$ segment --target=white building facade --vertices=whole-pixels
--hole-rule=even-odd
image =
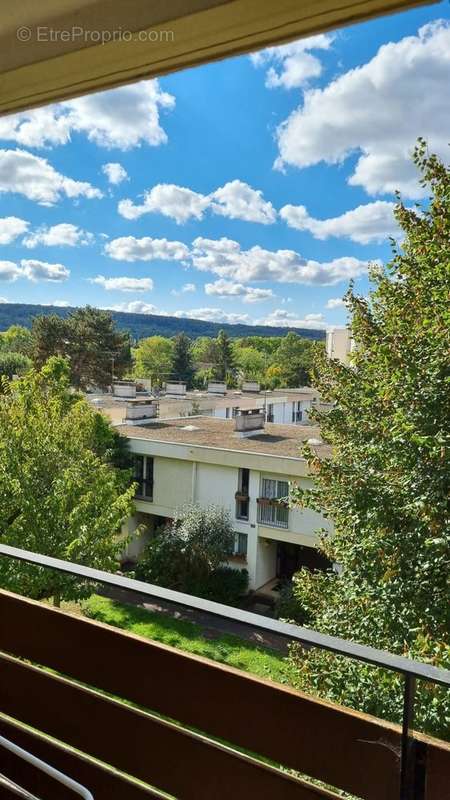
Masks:
[[[234,438],[234,423],[203,417],[190,418],[191,425],[175,420],[161,421],[158,425],[124,426],[122,431],[128,438],[130,449],[135,456],[136,476],[139,486],[135,501],[136,515],[127,522],[124,533],[131,534],[141,525],[146,532],[130,543],[127,553],[130,559],[135,559],[156,530],[173,517],[176,509],[188,503],[197,503],[202,506],[217,505],[227,509],[233,521],[235,533],[235,553],[230,562],[235,567],[248,569],[250,589],[257,590],[275,579],[289,578],[301,565],[322,566],[321,557],[316,553],[319,529],[332,530],[331,523],[313,510],[290,509],[280,500],[289,496],[289,485],[295,483],[305,488],[313,486],[306,461],[298,455],[287,455],[272,443],[274,427],[244,441]],[[289,425],[289,431],[297,433],[297,429]],[[210,438],[215,444],[207,444]]]

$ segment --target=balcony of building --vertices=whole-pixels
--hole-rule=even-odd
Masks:
[[[0,545],[0,554],[76,574],[81,579],[127,588],[227,617],[279,635],[397,671],[404,676],[405,690],[403,728],[224,666],[0,590],[0,796],[4,798],[31,797],[43,800],[67,800],[81,795],[88,800],[136,800],[161,797],[226,800],[230,797],[297,800],[342,797],[341,791],[365,800],[445,800],[450,778],[450,747],[443,742],[412,732],[415,678],[450,686],[449,672],[260,616],[110,574]]]

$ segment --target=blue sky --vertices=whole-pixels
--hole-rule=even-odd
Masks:
[[[105,93],[0,119],[0,301],[82,305],[228,321],[324,327],[346,321],[340,301],[351,277],[361,293],[367,292],[367,262],[389,258],[388,234],[398,235],[392,215],[393,189],[400,188],[408,204],[423,198],[409,156],[418,135],[427,137],[430,148],[447,160],[450,135],[450,4],[442,3],[377,20],[257,54],[228,60]]]

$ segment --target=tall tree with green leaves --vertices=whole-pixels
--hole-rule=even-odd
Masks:
[[[288,387],[297,387],[311,384],[311,372],[314,349],[321,346],[293,332],[289,332],[281,341],[274,358],[274,363],[280,367],[283,384]]]
[[[27,372],[32,366],[31,359],[19,352],[6,351],[4,352],[0,351],[0,376],[5,376],[11,380],[15,374],[19,376]]]
[[[235,359],[231,340],[225,332],[220,330],[215,342],[215,363],[214,367],[217,379],[224,382],[228,377],[233,375],[235,368]]]
[[[117,468],[114,464],[119,450],[112,430],[106,420],[81,397],[70,391],[70,368],[67,360],[52,357],[40,371],[34,371],[10,385],[3,379],[4,392],[0,397],[0,541],[24,549],[111,571],[117,567],[117,557],[123,545],[118,538],[122,522],[132,513],[134,487],[131,483],[130,471]],[[74,578],[32,565],[19,564],[10,559],[0,559],[0,584],[12,590],[37,598],[52,597],[57,606],[61,600],[77,599],[85,594],[87,588]]]
[[[161,336],[152,336],[141,340],[134,352],[135,360],[134,372],[137,378],[150,378],[153,385],[159,387],[172,377],[173,369],[174,344],[172,340],[166,338]]]
[[[373,289],[367,298],[358,296],[351,287],[346,297],[355,347],[349,367],[321,355],[315,363],[314,382],[324,397],[335,401],[335,407],[327,414],[316,413],[323,439],[332,446],[332,458],[320,461],[311,451],[308,458],[315,475],[314,491],[296,491],[296,503],[322,509],[335,522],[335,536],[323,539],[323,551],[330,560],[341,565],[341,574],[312,574],[304,570],[295,578],[295,592],[307,623],[318,630],[448,668],[450,664],[449,568],[450,564],[450,533],[448,507],[449,471],[449,405],[450,171],[434,155],[428,156],[425,143],[420,139],[413,158],[421,174],[422,185],[430,190],[430,202],[421,208],[409,209],[399,200],[394,214],[403,233],[401,245],[392,242],[393,258],[385,268],[372,267]],[[322,696],[397,721],[401,718],[401,677],[314,650],[299,653],[295,648],[291,656],[298,670],[298,686]],[[416,726],[441,736],[449,735],[450,699],[443,690],[421,682],[418,689]]]
[[[33,346],[31,355],[35,366],[39,368],[52,356],[62,355],[69,358],[71,370],[71,381],[74,386],[84,390],[91,387],[107,388],[115,378],[120,378],[130,370],[132,363],[129,336],[126,332],[118,330],[110,312],[86,306],[75,310],[64,319],[54,314],[47,316],[41,315],[34,318],[32,325]]]
[[[8,329],[0,333],[0,352],[10,352],[19,353],[26,356],[30,356],[32,351],[33,341],[33,337],[30,330],[20,325],[11,325]]]
[[[183,332],[174,337],[173,342],[174,346],[173,353],[173,363],[172,368],[173,374],[173,378],[186,383],[189,389],[191,388],[194,374],[194,370],[191,349],[192,343],[190,338]]]

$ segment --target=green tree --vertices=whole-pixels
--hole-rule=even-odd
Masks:
[[[31,330],[32,336],[32,342],[31,357],[36,368],[41,368],[51,356],[67,355],[69,342],[69,334],[67,321],[56,314],[49,315],[39,315],[33,318]]]
[[[191,388],[194,374],[194,370],[191,349],[191,341],[185,333],[180,333],[172,339],[174,344],[173,355],[173,377],[177,380],[185,382],[189,388]]]
[[[310,374],[315,343],[298,335],[293,332],[289,332],[281,341],[277,351],[274,361],[281,369],[283,382],[286,387],[298,387],[310,384]]]
[[[35,317],[32,324],[32,333],[33,339],[32,356],[35,366],[39,368],[53,355],[61,355],[69,358],[71,369],[71,380],[73,385],[84,390],[92,386],[104,389],[112,383],[113,376],[120,379],[131,367],[131,355],[129,337],[127,333],[118,330],[110,312],[104,311],[87,306],[76,310],[63,319],[55,314]]]
[[[138,576],[148,581],[169,587],[189,591],[194,584],[198,586],[201,582],[206,581],[224,562],[232,552],[234,540],[233,525],[228,511],[217,506],[203,507],[188,504],[177,511],[173,520],[148,545],[143,558],[138,567]]]
[[[92,386],[104,389],[111,384],[113,377],[121,379],[132,366],[129,333],[118,330],[110,312],[87,306],[77,309],[68,316],[67,321],[69,336],[69,345],[67,353],[70,357],[73,384],[77,387],[84,389]]]
[[[6,389],[0,400],[0,542],[109,571],[117,567],[117,556],[123,545],[117,536],[123,521],[132,513],[134,485],[130,486],[130,472],[117,469],[112,464],[114,433],[108,438],[104,432],[105,421],[84,399],[70,391],[70,367],[66,360],[52,357],[40,371],[32,371]],[[0,581],[3,586],[36,598],[53,597],[56,605],[63,599],[75,599],[83,596],[87,590],[76,578],[2,558],[0,565]]]
[[[30,356],[32,351],[33,341],[33,337],[31,332],[29,329],[19,325],[12,325],[5,331],[0,333],[0,352],[10,352],[19,353],[26,356]]]
[[[234,352],[236,368],[242,380],[253,380],[262,381],[264,377],[265,369],[267,358],[264,353],[251,346],[235,347]]]
[[[448,477],[449,471],[448,394],[450,221],[450,171],[434,156],[427,156],[425,143],[420,140],[413,157],[422,174],[422,184],[432,190],[429,205],[411,210],[399,201],[394,214],[404,234],[401,248],[392,242],[393,258],[385,268],[372,267],[373,288],[367,299],[356,295],[351,287],[346,296],[356,348],[349,367],[320,355],[314,370],[314,383],[325,397],[334,399],[335,406],[328,414],[316,414],[324,440],[332,446],[332,459],[319,460],[311,451],[308,458],[315,473],[315,491],[295,493],[297,502],[322,509],[335,522],[335,536],[323,539],[323,552],[332,562],[340,563],[343,573],[311,574],[304,570],[295,580],[297,598],[312,628],[448,668],[450,664],[448,583],[449,565]],[[292,657],[298,669],[298,686],[320,695],[396,721],[401,718],[401,677],[314,650],[299,653],[294,650]],[[438,735],[449,735],[450,698],[436,686],[419,684],[416,725]]]
[[[215,350],[216,346],[216,340],[206,336],[198,337],[193,343],[191,350],[193,359],[196,365],[205,368],[207,368],[213,365],[216,359],[216,354]]]
[[[19,352],[6,351],[4,352],[0,351],[0,376],[5,376],[10,379],[15,375],[21,375],[28,371],[32,366],[31,359]]]
[[[153,385],[160,387],[163,383],[171,377],[173,369],[174,346],[173,341],[161,336],[153,336],[140,340],[135,352],[135,366],[134,371],[137,378],[150,378]]]
[[[214,367],[217,379],[221,381],[226,380],[229,375],[233,375],[235,367],[235,359],[231,340],[225,332],[221,329],[215,341],[215,356]]]

